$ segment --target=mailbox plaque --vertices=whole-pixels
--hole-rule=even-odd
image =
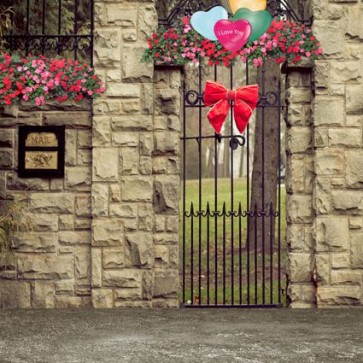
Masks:
[[[64,175],[65,138],[65,126],[19,126],[19,142],[18,165],[18,173],[19,177],[63,177]]]

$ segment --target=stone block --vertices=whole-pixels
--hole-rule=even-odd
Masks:
[[[77,132],[78,131],[70,129],[72,130],[67,129],[66,131],[65,129],[65,144],[66,142],[65,149],[65,165],[68,166],[74,166],[76,165],[77,153]],[[66,168],[66,173],[68,169],[69,168]]]
[[[50,182],[49,188],[52,192],[55,191],[60,192],[64,191],[64,178],[60,179],[51,179]]]
[[[74,219],[73,215],[60,215],[59,218],[59,230],[73,230],[74,228]]]
[[[286,191],[291,194],[294,193],[300,193],[304,191],[305,187],[305,163],[304,156],[296,155],[287,157],[286,178]]]
[[[156,270],[154,276],[154,286],[153,297],[157,298],[166,297],[176,297],[179,290],[179,276],[177,270]]]
[[[139,230],[151,232],[153,228],[154,222],[154,217],[153,208],[151,204],[140,204],[138,208],[138,216],[139,216],[138,220],[138,224]]]
[[[95,217],[103,217],[108,215],[108,208],[109,192],[109,188],[108,184],[93,183],[92,186],[92,215]]]
[[[135,47],[135,43],[131,46],[125,46],[123,49],[122,74],[123,80],[125,82],[146,82],[151,80],[153,75],[153,68],[154,68],[152,63],[147,63],[135,61],[135,59],[141,59],[144,52],[145,47]]]
[[[93,119],[93,125],[92,132],[93,130],[92,139],[92,145],[95,147],[111,146],[111,140],[110,123],[109,118],[106,119],[102,116],[94,116]]]
[[[120,204],[110,204],[110,216],[114,217],[133,218],[137,218],[137,204],[127,203],[124,203]]]
[[[295,283],[289,285],[287,292],[290,303],[289,307],[294,308],[311,308],[315,307],[316,301],[316,291],[315,287],[311,284],[312,285],[298,284],[293,284]]]
[[[165,89],[157,89],[155,92],[155,99],[154,97],[155,105],[155,115],[163,115],[161,114],[170,115],[174,115],[178,116],[180,113],[180,98],[181,98],[179,90],[170,89],[169,87]]]
[[[95,34],[95,44],[94,48],[95,62],[95,66],[102,67],[111,68],[120,67],[121,61],[121,31],[118,29],[98,29]]]
[[[293,104],[287,106],[287,119],[286,121],[288,126],[307,126],[311,124],[311,105]]]
[[[113,308],[114,306],[113,293],[112,289],[92,289],[92,304],[93,308]]]
[[[125,202],[151,202],[153,193],[152,180],[150,177],[142,176],[124,176],[121,181],[122,199]]]
[[[346,126],[349,127],[361,128],[363,123],[363,115],[354,115],[350,116],[347,116],[346,119]]]
[[[91,232],[89,231],[61,231],[63,232],[59,232],[59,243],[65,246],[86,245],[90,245],[91,243]]]
[[[111,287],[130,288],[141,288],[141,281],[142,275],[140,270],[123,269],[121,270],[105,270],[103,273],[103,286]]]
[[[347,34],[351,36],[352,37],[357,37],[361,40],[363,39],[363,35],[362,16],[362,5],[356,4],[356,6],[352,6],[347,9],[348,11],[348,16],[349,21],[347,25]],[[350,0],[349,2],[357,2],[359,1],[354,1]]]
[[[329,129],[329,146],[331,147],[350,148],[354,148],[361,147],[362,143],[362,138],[361,134],[356,130],[358,129],[351,129],[345,128],[347,129]]]
[[[349,253],[333,253],[329,256],[331,256],[331,265],[332,269],[346,269],[350,268],[350,257]]]
[[[139,167],[139,171],[141,175],[151,175],[153,171],[152,158],[148,156],[141,156],[140,158]]]
[[[126,148],[122,148],[120,152],[121,164],[121,171],[123,175],[134,175],[138,174],[139,170],[139,153],[137,148],[132,147],[128,147]]]
[[[139,134],[136,132],[113,132],[112,135],[112,139],[113,145],[117,146],[126,147],[137,147],[139,144]]]
[[[314,265],[314,261],[313,257],[311,253],[289,253],[288,260],[288,268],[290,280],[293,282],[310,282],[312,279]]]
[[[122,247],[116,247],[112,248],[103,248],[103,268],[106,269],[118,269],[123,268],[125,267],[124,254],[124,248]]]
[[[310,246],[307,246],[305,242],[305,230],[304,225],[300,224],[290,224],[287,226],[286,235],[286,240],[289,250],[289,251],[296,252],[307,252],[310,248]]]
[[[179,213],[179,204],[180,182],[180,176],[175,176],[170,175],[166,176],[155,176],[154,187],[153,204],[155,213],[160,214],[168,214],[170,215]]]
[[[361,84],[359,85],[347,85],[346,90],[346,110],[347,114],[360,115],[363,113],[363,107],[362,90],[362,86]]]
[[[38,213],[34,214],[30,212],[27,216],[29,219],[33,231],[58,231],[58,215],[54,214],[44,214]]]
[[[152,268],[154,264],[154,259],[153,238],[151,233],[139,232],[129,233],[126,235],[127,247],[127,254],[130,261],[130,266],[136,266],[140,268]]]
[[[173,246],[169,246],[169,268],[175,269],[177,270],[179,269],[180,261],[179,245],[175,245]]]
[[[155,132],[154,135],[154,146],[153,155],[162,155],[169,154],[178,155],[180,152],[180,137],[179,133],[175,132]]]
[[[325,306],[353,305],[359,305],[362,294],[362,290],[360,286],[340,286],[328,287],[318,287],[317,292],[317,305],[322,307]]]
[[[134,29],[137,25],[137,9],[133,7],[131,8],[121,7],[120,4],[105,4],[105,8],[104,10],[106,13],[108,23],[124,28],[128,28],[133,27]]]
[[[1,129],[0,136],[0,148],[10,148],[14,147],[15,134],[15,130],[13,129]]]
[[[78,134],[77,143],[78,149],[89,148],[93,147],[92,146],[92,132],[89,130],[78,130]]]
[[[76,216],[81,217],[91,217],[91,195],[87,193],[88,194],[78,194],[76,195],[75,204],[75,208]]]
[[[91,171],[89,167],[74,167],[72,168],[66,168],[65,177],[65,183],[66,189],[70,190],[83,191],[89,191],[91,187]]]
[[[57,111],[55,112],[49,112],[43,113],[43,125],[47,125],[51,126],[56,125],[64,125],[67,127],[67,131],[73,128],[91,128],[91,116],[90,112],[71,112],[69,111],[65,112],[61,112]],[[66,141],[67,144],[67,138]]]
[[[13,308],[20,309],[31,308],[31,292],[30,283],[25,282],[2,280],[0,284],[0,308],[5,309]]]
[[[166,219],[166,230],[167,232],[171,232],[175,233],[179,232],[179,217],[178,215],[176,216],[167,216]]]
[[[166,218],[163,216],[156,215],[154,221],[154,231],[157,232],[164,232],[165,230]]]
[[[107,82],[122,82],[121,70],[119,69],[110,69],[108,70],[107,71],[106,78]],[[109,100],[106,101],[109,102]]]
[[[347,187],[352,188],[363,189],[363,149],[358,150],[350,150],[345,152],[346,160],[346,179]]]
[[[315,256],[316,274],[315,278],[318,285],[319,286],[326,285],[330,284],[330,273],[331,269],[330,262],[330,257],[328,253],[324,254],[318,254]]]
[[[353,217],[349,218],[349,228],[352,230],[358,230],[363,228],[363,221],[362,217]]]
[[[311,88],[298,88],[292,87],[287,89],[287,92],[286,97],[288,97],[289,101],[289,103],[295,104],[300,103],[310,103],[312,98]]]
[[[121,109],[121,103],[119,99],[106,99],[108,100],[102,99],[100,99],[94,102],[94,114],[97,115],[103,115],[108,114],[106,115],[115,114],[119,114]]]
[[[143,156],[151,156],[154,147],[153,140],[153,134],[151,133],[141,133],[140,136],[140,155]]]
[[[142,295],[142,291],[141,288],[124,288],[122,289],[115,289],[115,300],[141,300]]]
[[[109,191],[110,201],[113,202],[121,202],[121,190],[119,184],[113,184],[109,185]]]
[[[125,83],[117,82],[108,82],[106,90],[106,95],[109,97],[116,97],[121,99],[125,99],[130,98],[139,99],[141,94],[140,85],[138,84],[129,84],[125,85]],[[116,118],[118,118],[117,115]]]
[[[349,229],[348,218],[340,216],[335,216],[331,215],[326,217],[320,217],[316,219],[316,250],[319,252],[329,251],[342,252],[349,250]]]
[[[92,241],[92,245],[96,247],[100,247],[102,246],[106,247],[117,246],[121,246],[123,242],[124,236],[124,226],[122,221],[118,219],[94,219],[92,225],[93,232]]]
[[[334,209],[338,211],[343,214],[358,215],[363,215],[363,196],[361,191],[343,190],[345,191],[339,190],[333,190],[332,193],[332,201]]]
[[[82,299],[81,297],[75,296],[56,295],[54,304],[56,309],[70,309],[79,308],[83,306]]]
[[[155,85],[151,83],[142,83],[141,86],[141,100],[140,98],[141,104],[141,113],[146,115],[151,114],[153,114],[154,108],[154,87]]]
[[[88,285],[90,284],[91,272],[91,251],[89,247],[79,247],[75,249],[75,278],[79,280],[82,280],[82,284],[86,284]]]
[[[329,73],[329,67],[330,63],[325,61],[319,60],[315,62],[315,70],[314,74],[315,78],[315,83],[318,88],[326,88],[328,87]]]
[[[156,245],[154,246],[155,254],[155,266],[158,268],[164,268],[169,266],[169,250],[168,246],[162,245]]]
[[[126,308],[145,309],[151,309],[152,307],[152,302],[150,301],[144,301],[126,300],[116,300],[115,303],[115,308]]]
[[[92,287],[101,287],[102,285],[102,249],[100,248],[92,248],[91,253],[91,265],[92,263],[91,270],[91,279]]]
[[[74,194],[68,193],[49,193],[45,194],[41,193],[30,193],[30,200],[31,210],[36,213],[43,213],[66,214],[73,214],[74,210]]]
[[[117,149],[109,148],[110,149],[102,148],[95,148],[93,151],[93,159],[94,163],[93,168],[93,181],[118,181],[118,159],[119,157]]]
[[[55,306],[55,287],[53,282],[34,281],[32,291],[32,307],[35,308],[54,308]]]
[[[18,275],[19,279],[35,280],[46,280],[69,279],[73,278],[74,274],[74,260],[73,255],[69,254],[60,255],[48,254],[18,254]]]
[[[155,233],[153,237],[154,237],[154,244],[157,245],[174,245],[178,244],[179,240],[179,235],[176,233]]]
[[[62,280],[54,282],[55,290],[56,294],[61,294],[72,295],[74,291],[74,281],[72,280]]]
[[[361,70],[359,62],[353,61],[343,61],[333,61],[329,62],[330,64],[329,82],[334,83],[340,84],[351,83],[358,83],[361,79]]]
[[[363,232],[358,232],[360,233],[352,233],[351,236],[351,264],[352,268],[363,268]]]
[[[111,119],[111,126],[113,131],[152,131],[152,117],[150,116],[128,114],[130,115],[112,116]]]
[[[343,175],[345,170],[345,166],[344,153],[337,149],[318,149],[316,151],[315,166],[315,170],[316,174],[320,176],[329,175]]]
[[[55,252],[55,248],[57,244],[58,240],[56,232],[19,232],[14,235],[13,240],[13,245],[15,249],[19,252]]]
[[[311,196],[305,195],[288,195],[286,204],[287,208],[287,219],[288,223],[312,223],[313,219],[313,201]]]
[[[331,198],[331,182],[330,178],[315,177],[313,196],[314,200],[314,205],[316,213],[320,215],[330,213],[331,209],[331,203],[332,205]]]
[[[344,270],[340,270],[336,271],[334,269],[331,273],[331,284],[334,285],[362,285],[362,273],[359,271]]]
[[[10,172],[8,172],[7,175],[6,181],[6,185],[8,190],[21,191],[21,190],[42,191],[48,191],[49,189],[49,181],[45,179],[37,178],[19,178],[16,173]]]
[[[153,32],[156,26],[157,22],[157,15],[154,6],[141,6],[139,12],[139,20],[138,18],[139,24],[139,29],[140,35],[138,35],[144,39],[149,36],[151,32]]]
[[[345,28],[344,18],[341,20],[337,20],[333,22],[330,20],[319,20],[314,22],[314,29],[315,33],[320,41],[322,47],[326,56],[334,56],[336,57],[341,56],[344,50],[345,34],[340,30]]]
[[[90,218],[76,218],[75,221],[75,230],[79,231],[82,230],[91,230],[92,224],[92,219]]]
[[[77,155],[77,165],[80,166],[88,166],[90,169],[90,165],[92,164],[92,150],[86,149],[79,149]]]
[[[315,126],[325,126],[340,127],[344,126],[345,120],[345,113],[344,97],[336,97],[316,96],[314,103],[314,122]]]
[[[14,166],[14,150],[12,149],[0,149],[0,169],[12,169]]]

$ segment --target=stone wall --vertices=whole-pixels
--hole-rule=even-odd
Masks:
[[[106,88],[105,95],[94,104],[93,132],[92,231],[92,304],[97,308],[128,306],[151,307],[178,306],[178,240],[179,164],[180,72],[171,70],[155,72],[153,65],[140,62],[145,43],[145,38],[156,28],[157,20],[153,1],[96,0],[96,22],[95,67],[104,80]]]
[[[27,213],[32,223],[32,230],[14,235],[13,245],[15,257],[10,264],[4,263],[0,266],[0,308],[18,307],[23,308],[56,308],[88,306],[91,304],[90,277],[91,221],[91,117],[89,105],[56,107],[49,105],[40,109],[23,107],[19,108],[15,107],[0,110],[0,204],[11,198],[27,201],[29,208]],[[65,177],[49,179],[33,178],[18,178],[17,172],[18,125],[66,125]]]
[[[345,305],[363,305],[363,299],[363,162],[362,136],[363,126],[363,99],[362,95],[363,55],[362,41],[363,35],[363,2],[356,0],[311,1],[310,11],[314,16],[314,30],[325,52],[324,58],[316,62],[312,76],[314,95],[311,107],[297,105],[306,101],[296,99],[301,92],[302,98],[309,97],[309,68],[290,69],[288,77],[289,99],[288,121],[290,125],[290,139],[303,144],[303,148],[292,150],[288,142],[290,181],[294,189],[288,190],[288,240],[290,247],[290,296],[293,307],[306,306],[316,303],[318,307]],[[303,130],[306,123],[312,123],[312,128]],[[293,220],[294,214],[301,221]],[[295,251],[300,254],[296,260]]]

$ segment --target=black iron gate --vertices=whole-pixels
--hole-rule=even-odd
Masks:
[[[185,82],[184,91],[183,133],[182,139],[183,157],[182,240],[182,281],[183,289],[182,304],[186,307],[273,307],[282,306],[281,283],[281,168],[277,168],[277,203],[251,204],[252,179],[252,150],[256,128],[251,123],[242,135],[235,130],[232,111],[221,135],[214,134],[205,116],[207,110],[203,103],[203,94],[205,79],[203,65],[199,63],[197,73],[198,82],[197,89],[189,89]],[[265,93],[265,70],[251,73],[248,65],[238,63],[225,71],[221,68],[215,67],[212,74],[213,80],[224,84],[228,89],[233,89],[242,84],[236,84],[236,79],[248,84],[259,82],[261,95],[258,106],[263,125],[268,121],[265,117],[265,109],[273,107],[277,110],[277,116],[280,120],[280,85],[277,81],[275,91]],[[264,127],[262,127],[261,147],[263,171],[266,157]],[[278,165],[281,165],[281,146],[279,137],[275,148]],[[264,199],[266,181],[263,172],[260,184]],[[188,171],[188,163],[194,164],[193,169],[195,173]],[[213,165],[207,171],[205,164]],[[187,176],[197,178],[187,180]],[[236,174],[237,161],[239,170]],[[280,125],[277,131],[280,136]],[[262,228],[262,234],[257,231]]]

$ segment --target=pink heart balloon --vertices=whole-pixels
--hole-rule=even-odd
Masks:
[[[220,20],[215,24],[214,28],[214,32],[217,38],[222,45],[228,50],[232,52],[236,52],[240,50],[247,42],[252,32],[252,27],[249,21],[242,19],[236,21],[224,20]]]

